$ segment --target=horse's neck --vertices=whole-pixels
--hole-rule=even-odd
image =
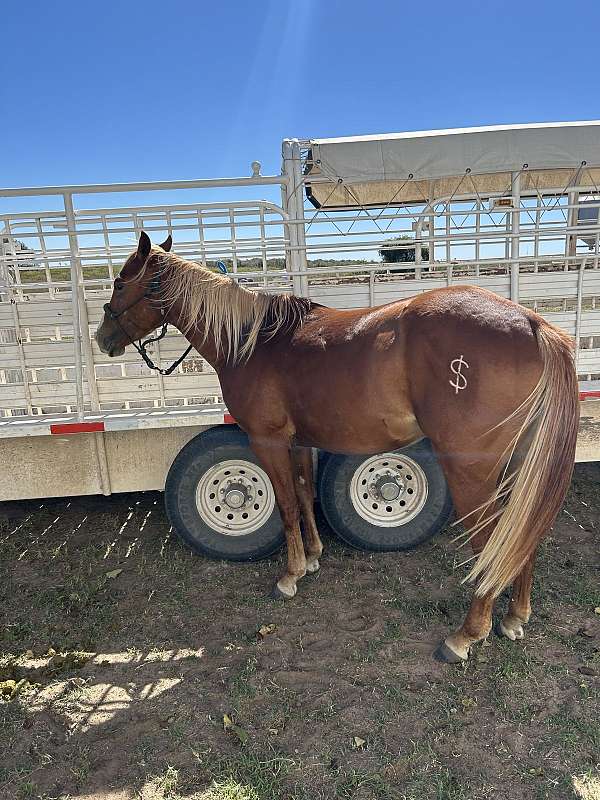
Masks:
[[[206,331],[202,322],[197,323],[192,329],[186,332],[180,318],[180,310],[179,303],[176,301],[170,309],[166,320],[180,331],[194,348],[218,373],[225,365],[225,336],[222,330],[217,332],[212,330]]]
[[[191,330],[183,334],[194,348],[218,373],[224,366],[224,349],[222,340],[223,336],[222,331],[219,331],[219,341],[217,341],[216,332],[212,331],[205,332],[204,325],[199,324],[194,326]],[[175,325],[180,330],[179,326]]]

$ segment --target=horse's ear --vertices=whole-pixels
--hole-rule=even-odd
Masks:
[[[168,252],[171,250],[172,246],[172,236],[169,234],[167,238],[160,246],[163,251]]]
[[[151,248],[151,241],[148,235],[143,231],[142,231],[139,239],[137,253],[139,258],[145,262],[150,252]]]

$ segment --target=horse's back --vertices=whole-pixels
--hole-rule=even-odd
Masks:
[[[294,338],[297,343],[312,346],[318,337],[318,346],[322,348],[323,338],[329,337],[329,343],[358,343],[362,340],[368,340],[383,330],[395,328],[400,332],[407,321],[421,319],[431,322],[451,322],[460,326],[465,325],[472,329],[480,329],[482,333],[495,333],[531,337],[535,328],[543,320],[536,313],[490,291],[477,286],[464,285],[428,290],[417,295],[378,306],[365,308],[340,310],[325,306],[316,306]]]
[[[473,329],[481,329],[490,333],[521,335],[529,338],[532,334],[533,328],[541,319],[538,315],[508,299],[480,287],[468,285],[458,285],[425,292],[410,299],[403,307],[402,313],[413,319],[424,318],[431,320],[442,320],[468,326]]]

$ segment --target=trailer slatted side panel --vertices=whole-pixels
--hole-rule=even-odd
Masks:
[[[194,351],[167,380],[148,369],[131,348],[116,361],[99,352],[93,337],[110,294],[114,276],[132,250],[143,227],[159,242],[170,232],[176,238],[178,253],[213,267],[218,259],[225,263],[233,277],[255,288],[268,286],[275,291],[289,291],[291,284],[286,265],[289,239],[285,213],[274,201],[244,201],[74,210],[72,244],[66,235],[71,229],[69,203],[65,201],[66,212],[48,212],[7,215],[0,218],[0,231],[4,225],[0,255],[0,417],[64,413],[149,407],[214,406],[222,399],[215,371]],[[187,348],[186,340],[172,328],[166,338],[149,349],[156,363],[171,363]],[[82,332],[82,365],[78,371],[75,334],[80,324]],[[81,300],[73,302],[74,263],[78,265]],[[258,179],[276,187],[282,179]],[[247,178],[248,185],[257,183]]]

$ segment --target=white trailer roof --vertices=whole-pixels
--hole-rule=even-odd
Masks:
[[[570,173],[584,168],[590,175],[590,185],[597,185],[600,170],[589,170],[591,166],[600,167],[600,120],[440,130],[330,139],[312,139],[308,144],[310,151],[307,167],[308,195],[316,206],[338,207],[383,204],[399,199],[402,203],[428,201],[455,192],[459,182],[464,182],[466,190],[474,182],[478,194],[505,193],[512,172],[522,172],[525,179],[522,191],[561,187],[568,183]],[[427,187],[424,182],[433,182],[433,186]]]

